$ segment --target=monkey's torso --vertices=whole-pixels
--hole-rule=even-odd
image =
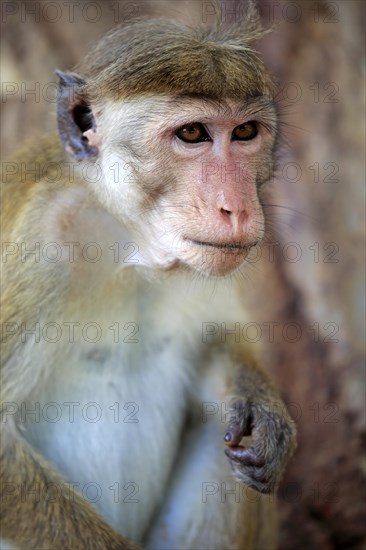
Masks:
[[[234,481],[222,447],[225,413],[220,409],[225,397],[225,365],[218,360],[215,374],[215,361],[211,361],[207,379],[213,378],[208,387],[203,366],[213,342],[203,331],[204,323],[222,323],[227,319],[227,328],[243,320],[243,313],[230,288],[222,289],[181,277],[170,277],[163,285],[130,276],[133,267],[123,270],[116,280],[105,288],[83,289],[83,307],[66,311],[56,319],[40,320],[36,361],[50,361],[51,377],[43,384],[42,379],[21,411],[20,420],[27,440],[56,466],[70,484],[70,490],[81,491],[116,529],[137,541],[149,536],[154,517],[166,496],[166,486],[183,453],[193,452],[197,455],[185,474],[188,478],[174,499],[175,509],[163,514],[165,530],[170,528],[173,534],[185,515],[194,513],[194,503],[183,503],[190,486],[197,499],[197,514],[202,506],[203,491],[225,481],[231,489]],[[221,470],[216,473],[212,463],[212,452],[222,453]],[[185,443],[184,433],[197,430],[190,444]],[[159,549],[165,547],[159,528],[155,540]],[[166,547],[174,541],[168,537]],[[119,302],[118,295],[123,294],[123,301]],[[212,415],[206,415],[207,406]]]

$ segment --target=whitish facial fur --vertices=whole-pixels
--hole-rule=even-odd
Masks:
[[[107,103],[93,107],[96,124],[96,133],[85,133],[91,143],[99,145],[98,172],[102,175],[101,182],[97,177],[90,182],[98,198],[122,223],[127,224],[143,243],[148,263],[169,269],[174,265],[181,264],[210,275],[226,275],[241,266],[252,246],[260,242],[264,233],[264,218],[258,195],[258,187],[269,178],[272,149],[276,127],[274,110],[268,98],[256,98],[240,104],[233,101],[214,102],[195,98],[158,96],[150,96],[144,98]],[[189,145],[178,138],[175,133],[180,127],[194,122],[203,124],[212,140]],[[235,127],[251,120],[258,122],[258,136],[251,141],[232,141],[232,133]]]

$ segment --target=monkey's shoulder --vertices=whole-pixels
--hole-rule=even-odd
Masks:
[[[28,140],[23,144],[8,158],[2,162],[3,167],[2,174],[2,185],[10,184],[14,183],[27,184],[35,183],[43,178],[47,176],[47,170],[53,168],[67,159],[59,137],[57,132],[53,132],[41,136],[31,140]]]
[[[37,216],[37,202],[42,205],[48,196],[60,189],[74,185],[76,178],[70,177],[73,173],[73,169],[63,148],[57,133],[51,133],[27,142],[23,145],[10,157],[1,163],[1,192],[2,214],[2,227],[3,237],[8,235],[12,227],[22,218],[22,214],[31,209]]]

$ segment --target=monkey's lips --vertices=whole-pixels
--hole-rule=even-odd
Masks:
[[[184,253],[182,248],[181,250],[180,259],[198,271],[208,275],[221,277],[230,274],[241,266],[248,256],[250,250],[258,244],[258,241],[246,243],[237,241],[229,242],[215,242],[185,237],[183,239],[187,246]]]
[[[227,252],[249,252],[251,248],[257,246],[258,242],[248,243],[246,244],[238,242],[224,243],[216,243],[203,241],[187,238],[184,239],[184,240],[203,247],[208,247],[215,248],[222,251]]]

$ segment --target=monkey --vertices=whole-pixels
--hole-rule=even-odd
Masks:
[[[248,342],[229,333],[234,325],[249,320],[241,299],[245,289],[241,276],[251,252],[264,240],[266,224],[262,195],[271,177],[278,126],[272,79],[252,45],[261,33],[258,27],[242,21],[229,27],[191,26],[166,19],[137,19],[109,31],[74,72],[59,72],[58,133],[47,135],[20,150],[3,169],[2,200],[2,244],[1,489],[1,535],[3,548],[129,550],[200,549],[243,550],[277,547],[276,489],[296,445],[296,429],[277,391]]]

